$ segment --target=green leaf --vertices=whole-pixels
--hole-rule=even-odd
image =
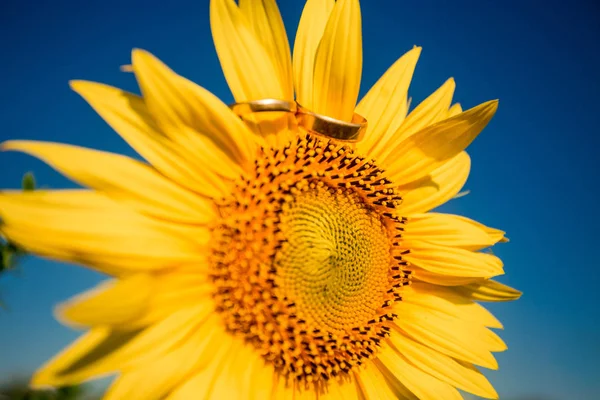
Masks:
[[[32,172],[28,172],[23,176],[22,181],[22,187],[24,191],[30,191],[35,190],[36,184],[34,176]]]
[[[15,268],[18,258],[26,254],[26,252],[16,246],[15,244],[8,242],[0,240],[0,273]]]
[[[12,249],[7,245],[3,245],[1,251],[1,260],[0,271],[8,270],[12,267],[14,259]]]

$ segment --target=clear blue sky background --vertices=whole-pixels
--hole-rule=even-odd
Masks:
[[[489,99],[500,98],[500,110],[488,128],[470,148],[474,167],[467,187],[473,193],[446,206],[444,210],[461,213],[508,231],[511,242],[493,250],[505,260],[507,274],[501,280],[525,291],[521,301],[490,307],[503,320],[509,351],[499,355],[500,370],[489,375],[504,399],[574,399],[599,399],[600,332],[597,248],[600,241],[598,204],[600,132],[598,128],[600,52],[600,9],[591,2],[527,1],[498,1],[363,1],[364,66],[363,93],[395,59],[416,44],[424,48],[410,92],[415,105],[452,75],[457,81],[456,99],[467,108]],[[1,139],[22,138],[68,142],[132,155],[131,149],[67,86],[67,80],[84,77],[136,91],[133,75],[119,72],[119,65],[129,63],[130,51],[134,46],[152,51],[176,70],[230,102],[231,97],[219,66],[210,35],[207,1],[127,1],[3,0],[0,5]],[[81,268],[32,258],[24,261],[20,273],[0,278],[0,293],[11,309],[0,313],[0,381],[19,373],[27,374],[79,334],[62,327],[51,316],[52,305],[98,282],[102,277]],[[33,169],[40,184],[54,188],[74,186],[42,163],[21,154],[0,154],[0,187],[18,188],[23,172]],[[295,32],[303,1],[284,0],[280,4],[291,38]]]

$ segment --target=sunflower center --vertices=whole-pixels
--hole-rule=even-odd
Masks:
[[[333,377],[343,375],[373,356],[390,330],[389,324],[396,316],[390,311],[392,302],[401,300],[402,287],[409,282],[409,275],[399,245],[405,219],[395,213],[401,200],[381,170],[371,162],[357,155],[348,147],[307,135],[282,148],[263,150],[256,162],[254,174],[238,182],[231,196],[217,202],[221,218],[213,230],[210,262],[216,308],[223,318],[227,331],[244,338],[284,377],[295,385],[320,386]]]
[[[319,187],[303,193],[281,207],[281,229],[285,234],[285,244],[279,252],[275,264],[279,274],[277,282],[286,296],[296,300],[298,311],[307,316],[315,326],[322,326],[333,332],[340,333],[355,326],[363,325],[374,316],[385,300],[385,291],[388,285],[388,271],[390,264],[390,242],[387,231],[378,214],[369,208],[352,191]]]

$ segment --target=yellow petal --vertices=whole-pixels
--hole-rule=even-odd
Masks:
[[[389,147],[389,143],[405,119],[408,107],[408,89],[421,51],[421,47],[415,47],[397,60],[386,72],[369,91],[360,102],[356,108],[356,112],[368,120],[368,130],[366,135],[357,145],[358,149],[364,154],[372,158],[378,159],[382,150]]]
[[[239,350],[239,341],[232,338],[230,334],[222,335],[222,342],[216,347],[216,351],[211,362],[199,371],[193,375],[185,382],[165,398],[168,400],[185,400],[197,398],[212,399],[211,393],[215,382],[229,366],[236,354],[236,350]],[[221,397],[222,399],[235,398],[240,398],[235,396],[233,397]],[[231,387],[231,391],[235,393],[235,387]]]
[[[218,374],[210,385],[210,393],[207,399],[215,400],[228,399],[247,399],[251,396],[250,391],[254,383],[252,379],[255,374],[255,369],[260,368],[265,369],[264,362],[257,353],[255,348],[246,344],[241,341],[235,341],[231,355],[228,360],[224,362],[222,371]],[[266,392],[269,388],[268,384],[270,380],[261,383],[268,383],[263,388],[262,392]],[[271,369],[270,373],[275,373]]]
[[[119,400],[123,399],[134,400],[140,400],[162,398],[179,385],[189,376],[213,361],[212,359],[222,340],[222,335],[226,334],[218,325],[218,317],[215,316],[205,323],[189,338],[176,348],[162,356],[158,359],[123,373],[111,386],[105,395],[104,400]]]
[[[356,373],[355,376],[361,391],[362,397],[366,400],[374,400],[378,399],[385,400],[395,400],[399,398],[389,385],[387,384],[383,375],[375,365],[374,363],[368,362],[360,373]]]
[[[501,323],[487,310],[482,306],[459,294],[452,288],[444,287],[427,283],[415,281],[404,292],[403,300],[413,304],[417,304],[435,311],[476,324],[486,327],[499,328],[503,327]]]
[[[186,148],[168,138],[162,133],[149,112],[143,99],[135,95],[110,86],[92,82],[80,81],[73,81],[70,86],[84,98],[105,121],[116,131],[141,155],[158,170],[181,185],[189,189],[207,196],[218,197],[228,193],[228,187],[223,178],[236,179],[242,174],[236,163],[228,162],[224,153],[215,145],[206,140],[205,147]]]
[[[412,277],[417,280],[437,285],[450,287],[452,286],[467,285],[481,280],[481,278],[475,277],[453,276],[432,272],[426,269],[421,268],[417,266],[411,266]]]
[[[270,59],[277,71],[277,78],[280,84],[283,95],[281,99],[294,101],[291,53],[285,27],[275,0],[239,0],[239,6],[255,36],[267,51]],[[272,79],[275,77],[271,76],[264,79]],[[252,79],[256,80],[258,76],[253,76]]]
[[[240,10],[233,0],[210,0],[210,21],[214,44],[226,79],[235,99],[239,102],[267,98],[288,99],[290,94],[287,86],[288,82],[283,82],[278,79],[280,71],[278,61],[270,51],[277,50],[277,45],[273,44],[271,48],[265,47],[253,29],[252,22],[260,24],[264,22],[265,15],[250,17],[257,18],[253,21],[249,21]],[[267,33],[272,34],[269,28]],[[255,29],[260,27],[254,25]]]
[[[403,355],[399,354],[390,347],[384,347],[380,352],[378,358],[397,378],[401,382],[421,400],[462,400],[462,396],[450,385],[430,375],[418,368],[407,360]]]
[[[409,215],[413,213],[426,212],[435,208],[445,203],[454,197],[463,187],[468,178],[470,172],[471,162],[470,158],[466,152],[462,152],[457,155],[431,172],[429,175],[419,180],[403,186],[397,189],[403,198],[400,210],[403,215]]]
[[[454,216],[462,221],[462,222],[467,223],[484,231],[494,243],[503,243],[508,242],[508,238],[505,237],[505,232],[501,230],[494,228],[489,227],[478,222],[467,218],[462,216]]]
[[[457,248],[432,245],[423,243],[411,242],[410,252],[402,257],[407,261],[419,267],[438,274],[462,277],[472,277],[487,278],[499,275],[503,273],[503,265],[501,260],[497,257],[490,254],[465,250]]]
[[[1,233],[23,248],[33,253],[66,261],[85,264],[105,273],[117,275],[130,274],[135,272],[168,268],[187,262],[201,265],[205,263],[204,246],[198,242],[202,237],[206,244],[209,232],[204,227],[184,227],[150,219],[121,206],[102,194],[81,190],[47,191],[40,190],[31,192],[0,192],[0,216],[3,222],[0,228]]]
[[[110,325],[118,329],[139,329],[158,322],[181,309],[193,305],[204,303],[210,299],[213,287],[202,265],[193,264],[188,267],[183,267],[171,269],[150,275],[140,274],[124,277],[119,280],[107,282],[68,301],[60,306],[57,311],[59,317],[63,322],[77,326]]]
[[[105,360],[100,360],[99,367],[103,364],[108,367],[112,364],[117,365],[119,370],[123,371],[135,369],[151,361],[158,360],[164,355],[181,344],[185,339],[195,335],[205,323],[214,327],[214,304],[209,299],[202,303],[189,306],[183,306],[163,320],[145,329],[139,331],[131,341],[113,353],[107,352]]]
[[[34,374],[32,378],[31,385],[35,388],[41,388],[67,385],[75,382],[79,383],[99,376],[92,374],[73,376],[65,378],[64,371],[81,359],[84,360],[83,356],[104,343],[109,346],[107,349],[116,348],[131,339],[133,333],[129,332],[120,332],[111,336],[111,331],[105,327],[98,327],[83,335],[66,349]],[[109,374],[105,370],[104,374]],[[99,354],[95,357],[101,357]]]
[[[296,98],[298,102],[309,109],[313,109],[314,104],[313,99],[313,83],[316,52],[326,27],[330,14],[333,9],[335,2],[334,0],[307,0],[299,23],[294,45],[293,62],[294,80],[296,91]]]
[[[492,369],[497,369],[498,365],[492,353],[498,345],[490,330],[464,320],[441,313],[432,311],[431,308],[405,301],[397,302],[394,310],[399,316],[395,323],[400,330],[398,334],[405,334],[425,345],[435,350],[443,353],[451,357]]]
[[[214,287],[208,276],[208,271],[205,269],[207,264],[191,263],[178,268],[159,272],[155,277],[154,291],[143,314],[138,319],[127,322],[127,326],[142,327],[156,323],[183,308],[192,305],[205,303],[211,299],[212,294]]]
[[[463,112],[461,105],[458,103],[454,103],[449,109],[445,117],[446,118],[441,118],[443,119],[450,118],[459,114]]]
[[[119,325],[138,317],[145,311],[153,291],[155,282],[149,274],[137,274],[131,276],[103,283],[91,290],[77,296],[58,307],[56,311],[58,319],[67,324],[72,324],[77,327],[99,325]]]
[[[311,111],[344,121],[351,121],[358,96],[362,71],[362,35],[360,6],[358,0],[337,0],[330,15],[321,40],[317,49],[315,58],[313,82],[313,102]]]
[[[421,130],[429,126],[448,118],[448,110],[450,106],[455,89],[455,82],[453,78],[450,78],[439,88],[422,102],[409,114],[393,137],[394,141],[392,145],[398,144],[407,138]]]
[[[419,400],[413,392],[412,392],[401,382],[398,379],[379,359],[376,358],[372,361],[379,371],[384,377],[386,382],[394,392],[397,399],[412,400]]]
[[[315,400],[315,391],[308,391],[298,386],[292,387],[288,383],[288,386],[281,396],[274,396],[270,398],[273,400],[277,399],[294,400]],[[319,399],[323,396],[319,393]]]
[[[149,166],[125,156],[68,145],[46,142],[24,141],[9,141],[2,145],[2,149],[21,151],[40,159],[66,176],[80,184],[100,191],[117,201],[143,213],[168,220],[199,224],[206,224],[214,219],[214,210],[212,201],[187,191],[169,180]]]
[[[496,243],[505,243],[509,241],[509,239],[505,236],[505,232],[501,230],[494,228],[489,227],[479,223],[473,220],[473,224],[477,225],[477,226],[485,231],[492,239],[496,241]]]
[[[267,398],[273,400],[294,400],[298,393],[295,393],[294,388],[287,384],[285,377],[278,374],[276,374],[272,382],[271,395]],[[305,395],[300,397],[303,400],[307,400]],[[304,391],[300,393],[305,393]]]
[[[144,330],[124,331],[113,331],[106,327],[100,327],[94,328],[40,369],[34,376],[32,382],[33,386],[60,386],[83,382],[88,380],[102,377],[115,372],[137,368],[148,363],[159,359],[180,344],[182,340],[198,329],[215,310],[209,302],[201,305],[186,308],[178,311],[159,323]]]
[[[482,307],[476,304],[464,305],[455,305],[449,300],[450,296],[446,297],[440,295],[444,288],[441,286],[439,291],[432,293],[428,293],[421,290],[411,292],[407,289],[404,305],[398,307],[397,311],[409,309],[408,313],[419,314],[423,314],[428,312],[436,315],[450,326],[456,326],[456,332],[462,331],[470,337],[469,341],[480,344],[482,348],[484,348],[492,352],[505,351],[507,347],[503,340],[494,332],[487,328],[489,325],[500,328],[503,326],[488,312]]]
[[[332,380],[329,381],[325,393],[319,394],[318,398],[325,400],[339,400],[337,399],[359,400],[359,389],[351,374],[349,378],[342,381]]]
[[[480,280],[464,286],[459,286],[452,288],[462,295],[474,300],[479,301],[497,302],[504,301],[511,301],[516,300],[521,297],[522,292],[494,280]]]
[[[205,89],[176,74],[152,55],[142,50],[134,50],[132,54],[132,60],[135,73],[147,106],[163,133],[181,146],[193,152],[197,148],[204,149],[209,143],[218,147],[232,160],[243,166],[254,160],[257,148],[256,137],[231,110],[216,97]],[[208,154],[205,150],[202,154]]]
[[[403,239],[406,247],[410,247],[410,242],[413,241],[430,243],[436,245],[455,247],[470,250],[479,250],[494,245],[497,241],[497,235],[489,235],[487,231],[481,228],[481,224],[467,218],[460,216],[436,213],[428,213],[424,214],[414,214],[410,217],[403,233]]]
[[[395,183],[400,186],[419,179],[426,176],[445,162],[460,153],[470,144],[489,122],[497,109],[497,101],[489,101],[451,118],[445,120],[423,129],[407,138],[394,149],[387,158],[382,159],[383,164]]]
[[[254,358],[251,362],[251,366],[248,368],[250,372],[250,388],[248,392],[250,400],[256,400],[273,399],[273,386],[276,378],[276,374],[272,365],[268,365],[261,357],[254,356]]]
[[[497,399],[498,395],[486,378],[471,365],[461,363],[441,353],[419,343],[401,334],[394,334],[390,336],[390,341],[396,350],[405,357],[411,363],[426,373],[457,388],[488,399]]]
[[[473,322],[479,322],[489,328],[503,329],[503,325],[491,312],[481,305],[477,303],[461,303],[456,305],[460,311],[464,319]],[[453,297],[449,294],[444,293],[443,291],[438,289],[438,295],[447,299],[453,299]],[[453,288],[443,288],[449,291]]]

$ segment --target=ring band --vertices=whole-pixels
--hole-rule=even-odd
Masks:
[[[305,108],[296,102],[269,98],[264,99],[234,103],[228,106],[239,117],[243,119],[253,113],[270,112],[283,112],[295,114],[298,124],[311,132],[337,140],[349,142],[358,142],[363,138],[366,132],[367,124],[367,120],[359,114],[354,113],[353,117],[351,122],[347,122],[313,112]]]
[[[240,102],[229,105],[230,109],[239,117],[243,117],[248,114],[263,112],[288,112],[295,113],[297,109],[295,102],[283,100],[267,98],[268,99],[263,99],[244,102]]]
[[[327,137],[342,141],[353,142],[358,142],[363,138],[366,132],[367,124],[367,120],[358,114],[354,113],[353,117],[351,122],[342,121],[334,118],[318,114],[306,109],[299,104],[297,114],[298,125],[303,127],[308,130]]]

